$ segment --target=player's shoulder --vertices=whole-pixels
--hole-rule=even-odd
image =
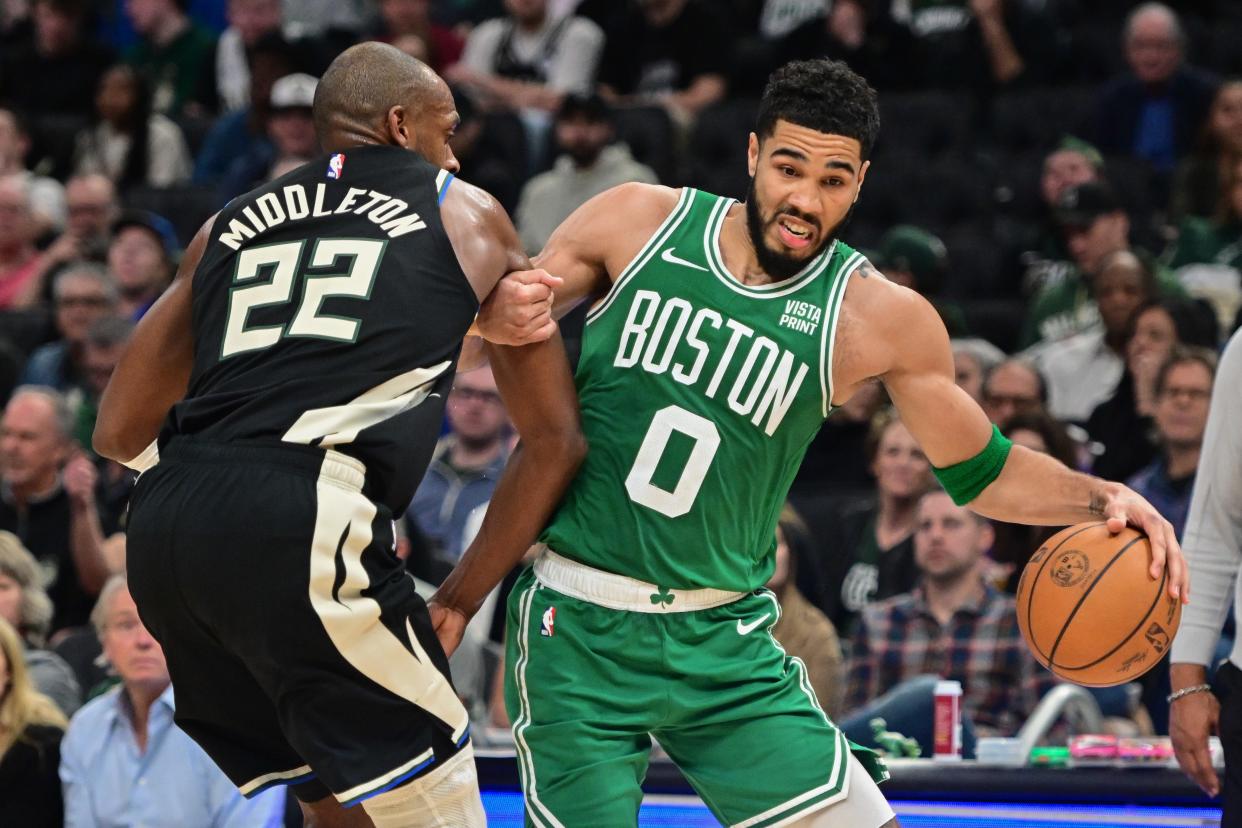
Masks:
[[[613,221],[623,218],[626,223],[632,226],[651,225],[653,230],[669,216],[677,206],[682,190],[662,185],[634,181],[616,185],[596,198],[595,213],[599,217]]]
[[[472,221],[486,224],[502,219],[508,219],[508,214],[497,198],[482,188],[455,177],[448,184],[440,208],[442,214],[454,215]]]
[[[844,299],[845,307],[853,317],[875,323],[900,327],[930,312],[934,312],[927,300],[915,291],[888,279],[869,261],[865,259],[852,271],[852,278],[847,286]]]

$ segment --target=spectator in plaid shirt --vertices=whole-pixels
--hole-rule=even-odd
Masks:
[[[913,546],[921,580],[915,589],[864,608],[851,652],[845,709],[853,712],[840,723],[849,738],[867,745],[872,743],[869,722],[874,716],[885,717],[889,728],[915,738],[928,751],[931,745],[932,693],[937,678],[959,680],[963,686],[963,732],[968,755],[973,752],[974,735],[1013,735],[1054,681],[1031,657],[1017,627],[1014,599],[998,591],[981,578],[981,563],[994,538],[989,521],[955,504],[946,492],[935,488],[920,499]]]

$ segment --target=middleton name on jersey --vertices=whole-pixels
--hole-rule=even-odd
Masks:
[[[279,195],[273,192],[266,193],[240,209],[240,217],[233,218],[225,231],[220,234],[218,241],[236,252],[245,241],[265,231],[290,221],[348,213],[364,216],[393,238],[427,228],[418,213],[409,211],[408,202],[374,190],[351,187],[339,203],[326,207],[324,203],[326,190],[325,183],[317,183],[313,197],[309,199],[306,187],[301,184],[292,184],[284,187]]]

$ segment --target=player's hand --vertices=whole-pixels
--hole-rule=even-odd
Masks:
[[[1105,486],[1105,499],[1102,509],[1109,531],[1115,533],[1122,531],[1128,525],[1136,527],[1148,536],[1152,551],[1152,560],[1149,573],[1153,579],[1159,579],[1167,564],[1169,576],[1167,582],[1168,595],[1185,603],[1189,603],[1189,572],[1173,527],[1148,501],[1126,486],[1114,482]]]
[[[1202,692],[1188,695],[1174,701],[1170,707],[1169,731],[1177,760],[1183,772],[1209,796],[1214,798],[1219,792],[1219,780],[1210,757],[1209,736],[1218,729],[1220,706],[1214,693]]]
[[[457,609],[444,606],[436,602],[434,596],[427,604],[430,617],[434,631],[444,650],[446,656],[451,656],[459,645],[462,639],[469,620],[465,614]]]
[[[72,505],[78,508],[86,508],[92,506],[95,501],[95,489],[98,478],[97,470],[91,460],[83,453],[79,451],[73,455],[64,468],[62,475],[62,484],[69,498]]]
[[[554,290],[562,284],[563,280],[540,269],[512,272],[500,280],[481,306],[475,327],[487,341],[500,345],[517,346],[541,342],[551,337],[556,330],[556,323],[552,317]]]

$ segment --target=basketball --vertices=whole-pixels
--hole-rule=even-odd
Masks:
[[[1036,659],[1059,678],[1088,687],[1105,687],[1131,682],[1150,670],[1165,655],[1179,627],[1181,604],[1166,593],[1168,570],[1157,580],[1150,579],[1151,546],[1146,535],[1130,526],[1118,534],[1110,534],[1104,522],[1083,523],[1062,530],[1042,545],[1024,568],[1017,591],[1017,611],[1020,630]]]

